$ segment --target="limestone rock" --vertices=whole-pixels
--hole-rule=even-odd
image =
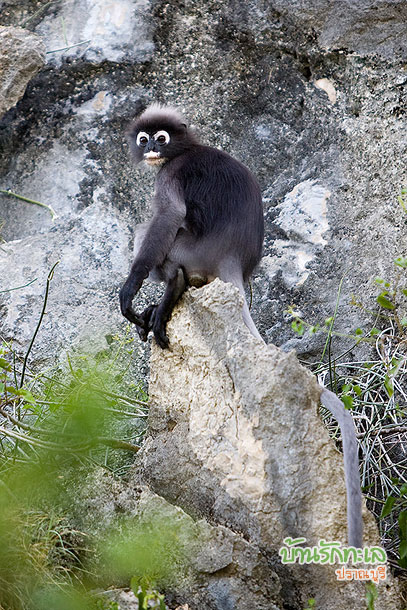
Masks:
[[[0,26],[0,117],[18,102],[24,94],[28,83],[38,72],[45,63],[45,47],[43,41],[39,36],[21,28],[11,26],[7,27]]]
[[[1,306],[1,332],[4,339],[13,341],[14,347],[21,352],[25,351],[37,325],[42,307],[47,276],[52,266],[57,263],[49,289],[47,311],[33,350],[33,358],[30,362],[53,362],[67,352],[77,348],[94,354],[107,348],[106,336],[121,326],[122,332],[126,326],[120,313],[117,295],[118,286],[123,273],[123,263],[126,259],[129,236],[128,228],[115,209],[108,210],[96,202],[77,214],[69,224],[63,214],[55,222],[51,230],[8,242],[0,247],[0,268],[4,271],[0,274]],[[47,217],[47,212],[41,209],[32,211]],[[25,289],[12,290],[30,283]],[[136,345],[142,350],[144,346]]]
[[[63,3],[58,12],[45,17],[42,21],[37,30],[44,38],[49,52],[48,63],[55,65],[61,65],[68,57],[69,60],[81,58],[92,63],[99,64],[105,61],[116,62],[142,62],[151,59],[154,49],[151,32],[151,26],[145,18],[149,10],[149,0],[99,0],[95,3],[91,0],[74,0],[68,3]]]
[[[252,337],[241,319],[241,297],[232,285],[216,280],[206,287],[188,290],[169,323],[170,350],[153,349],[151,361],[150,393],[152,405],[149,421],[151,432],[142,455],[142,475],[152,489],[196,517],[204,517],[243,535],[245,539],[264,551],[280,578],[283,601],[293,608],[304,608],[308,598],[315,597],[317,606],[329,610],[342,610],[361,607],[365,596],[363,583],[338,583],[333,565],[282,565],[276,558],[285,538],[306,538],[306,546],[313,546],[320,540],[339,541],[346,547],[346,495],[342,460],[320,419],[317,411],[320,389],[313,375],[299,364],[294,353],[284,353],[272,345],[266,345]],[[398,589],[389,577],[385,585],[379,586],[380,602],[377,607],[383,610],[397,607]],[[373,517],[364,510],[364,545],[377,545],[379,537]],[[230,608],[246,608],[237,603]]]

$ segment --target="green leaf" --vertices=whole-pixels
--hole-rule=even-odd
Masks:
[[[407,268],[407,257],[399,256],[394,261],[395,264],[403,268]]]
[[[407,326],[407,316],[403,316],[403,317],[400,322],[402,326]]]
[[[348,410],[352,409],[353,405],[353,400],[351,396],[345,394],[341,396],[341,400],[342,400],[346,409]]]
[[[387,375],[386,374],[384,382],[384,386],[388,395],[389,399],[390,398],[393,396],[394,392],[394,388],[392,379]]]
[[[405,510],[404,510],[400,512],[398,519],[399,526],[400,532],[400,538],[405,540],[406,538],[407,540],[407,511]]]
[[[5,386],[5,391],[13,395],[19,395],[19,390],[12,386]]]
[[[407,289],[402,289],[402,294],[406,296],[407,296]]]
[[[325,324],[326,326],[330,326],[334,319],[332,316],[325,319]]]
[[[303,322],[299,319],[294,319],[291,323],[291,327],[298,335],[302,336],[304,333],[304,326]]]
[[[362,329],[361,328],[357,328],[355,331],[355,335],[363,335],[364,333]]]
[[[407,485],[405,482],[402,486],[401,484],[400,491],[400,495],[407,495]]]
[[[362,394],[362,390],[359,385],[354,385],[352,389],[353,389],[353,390],[357,396],[361,396]]]
[[[8,393],[22,398],[27,402],[32,404],[36,404],[36,400],[29,390],[27,390],[23,388],[16,388],[13,386],[5,386],[4,391],[8,392]]]
[[[369,335],[373,337],[373,336],[377,336],[380,332],[376,327],[374,327],[370,330]]]
[[[400,559],[403,559],[407,557],[407,540],[401,540],[400,543],[399,547]]]
[[[384,518],[390,514],[393,508],[394,504],[396,500],[396,497],[389,495],[383,507],[382,511],[380,515],[380,519]]]
[[[395,306],[393,302],[389,300],[386,296],[387,292],[383,292],[376,299],[379,305],[385,309],[391,310],[395,310]]]
[[[384,282],[385,281],[381,278],[377,277],[375,279],[375,283],[379,285],[383,284]]]
[[[35,398],[29,390],[24,389],[20,389],[18,393],[19,395],[23,397],[25,402],[27,402],[31,404],[36,404],[36,400]]]
[[[12,370],[11,369],[11,366],[9,362],[3,358],[0,357],[0,368],[4,369],[8,371]]]

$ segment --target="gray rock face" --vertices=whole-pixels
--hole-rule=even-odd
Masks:
[[[125,1],[121,0],[104,0],[96,2],[89,0],[76,0],[73,2],[63,3],[57,13],[46,15],[38,26],[37,31],[44,38],[49,52],[48,61],[54,65],[61,66],[65,61],[79,59],[92,63],[99,64],[106,61],[113,62],[142,62],[151,58],[154,48],[151,38],[151,28],[146,19],[150,10],[150,2],[146,0]]]
[[[0,118],[22,98],[28,83],[38,72],[45,63],[45,48],[42,39],[36,35],[21,28],[0,26]]]
[[[335,329],[345,334],[358,327],[369,330],[370,316],[349,305],[352,292],[370,308],[376,292],[372,278],[379,274],[390,280],[394,271],[393,259],[407,248],[403,212],[396,202],[396,195],[407,179],[404,160],[407,146],[403,115],[406,103],[404,66],[406,20],[404,3],[379,1],[257,2],[218,3],[213,0],[181,5],[166,2],[77,0],[69,3],[43,4],[36,12],[28,2],[1,2],[0,20],[7,26],[21,24],[42,36],[47,49],[47,64],[30,84],[18,106],[9,110],[0,123],[0,187],[53,206],[59,217],[55,224],[45,210],[0,194],[2,237],[8,242],[50,234],[50,239],[26,243],[42,250],[32,255],[38,262],[46,250],[49,261],[59,260],[59,246],[86,207],[90,230],[114,206],[127,234],[117,246],[123,255],[121,267],[110,279],[112,322],[119,324],[114,296],[125,278],[131,257],[131,236],[135,223],[148,217],[154,177],[131,165],[123,135],[130,120],[152,100],[176,104],[201,133],[204,142],[223,148],[247,164],[256,174],[263,190],[266,225],[265,258],[253,280],[253,318],[266,339],[313,359],[320,354],[326,337],[322,333],[300,339],[294,337],[284,311],[294,303],[311,324],[321,323],[334,312],[339,284],[345,272]],[[22,345],[27,345],[33,331],[37,305],[29,290],[7,294],[5,305],[24,312]],[[81,323],[74,320],[74,308],[56,314],[73,336],[95,320],[94,296],[89,292],[82,295]],[[2,259],[7,272],[0,289],[16,286],[18,281],[31,279],[32,273],[21,257],[16,269],[10,242]],[[137,301],[140,309],[160,294],[153,288]],[[78,266],[79,282],[87,284],[88,269]],[[9,315],[3,318],[5,335],[13,334]],[[65,336],[65,330],[56,322],[54,332]],[[36,275],[47,272],[36,267]]]
[[[277,556],[285,538],[306,538],[306,545],[313,546],[320,540],[339,541],[346,547],[346,515],[344,478],[342,459],[318,416],[317,409],[320,390],[315,378],[299,364],[293,352],[287,354],[252,337],[241,319],[242,300],[234,286],[216,280],[204,288],[190,290],[179,305],[169,324],[170,350],[163,351],[156,347],[152,351],[150,383],[151,408],[149,422],[151,431],[142,453],[141,476],[153,490],[195,517],[203,517],[241,534],[256,549],[260,549],[280,578],[282,604],[293,609],[303,609],[309,598],[316,598],[316,608],[338,610],[363,607],[365,596],[364,583],[338,582],[333,565],[283,565]],[[390,577],[379,589],[378,608],[389,610],[400,606],[401,600],[397,586]],[[372,516],[364,511],[364,545],[377,546],[378,533]],[[243,609],[251,607],[230,595],[229,605],[207,607]],[[263,606],[252,599],[252,608],[274,608],[273,603]],[[258,572],[253,577],[261,590],[265,585]],[[202,600],[192,608],[203,608]],[[250,586],[252,576],[248,575],[247,580]]]
[[[327,0],[292,0],[288,2],[277,0],[272,5],[285,16],[293,17],[307,28],[313,27],[317,35],[319,44],[326,49],[344,49],[362,55],[377,54],[389,58],[396,56],[404,59],[407,54],[406,38],[407,30],[407,8],[404,0],[397,0],[390,2],[386,0],[345,0],[331,2]]]

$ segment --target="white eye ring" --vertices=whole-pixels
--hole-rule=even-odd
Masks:
[[[136,139],[136,143],[138,146],[142,145],[141,143],[141,139],[143,138],[147,138],[147,141],[149,141],[150,137],[147,133],[143,132],[139,132]],[[145,146],[147,142],[145,142],[144,144]]]
[[[164,130],[161,130],[156,133],[155,133],[153,137],[156,142],[160,136],[161,137],[163,136],[165,139],[165,144],[168,144],[170,140],[170,137],[168,133]]]

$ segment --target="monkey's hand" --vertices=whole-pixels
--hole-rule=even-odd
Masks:
[[[119,294],[121,311],[124,317],[133,323],[142,328],[144,328],[144,321],[142,317],[135,313],[132,307],[132,302],[135,296],[141,288],[142,281],[134,281],[131,275],[129,277],[121,289]]]

